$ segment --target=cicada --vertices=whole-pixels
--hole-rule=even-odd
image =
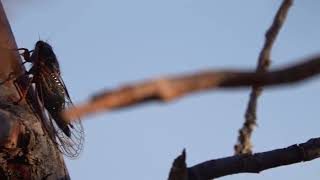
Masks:
[[[70,106],[73,106],[70,96],[61,75],[59,63],[52,47],[47,43],[40,40],[35,45],[34,50],[30,51],[24,48],[17,49],[25,51],[22,54],[25,60],[25,63],[31,63],[31,68],[27,71],[28,83],[25,90],[21,94],[21,98],[25,97],[29,88],[34,88],[42,105],[43,109],[40,113],[44,113],[46,115],[38,115],[41,117],[46,119],[42,121],[45,128],[56,145],[58,145],[60,151],[68,157],[71,158],[77,158],[83,148],[84,138],[84,131],[83,126],[80,120],[70,123],[65,121],[60,113]]]

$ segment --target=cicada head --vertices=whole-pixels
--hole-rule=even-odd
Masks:
[[[31,56],[32,61],[36,67],[38,63],[39,64],[43,64],[47,67],[56,72],[60,72],[59,64],[56,56],[53,50],[52,46],[47,43],[43,41],[39,40],[36,44],[32,55]]]

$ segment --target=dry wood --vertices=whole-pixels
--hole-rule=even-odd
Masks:
[[[175,176],[170,176],[169,180],[210,180],[214,178],[240,173],[259,173],[265,170],[281,166],[293,164],[312,160],[320,157],[320,138],[314,138],[304,143],[298,144],[293,145],[286,148],[269,151],[250,155],[251,154],[246,154],[238,155],[217,159],[207,161],[188,168],[186,166],[179,166],[178,170],[175,171]],[[185,164],[186,155],[184,150],[182,154],[173,162],[173,167],[175,167],[175,164]],[[187,174],[187,178],[183,175]],[[171,169],[171,175],[173,172]]]
[[[250,98],[247,107],[245,115],[245,121],[242,128],[239,130],[238,143],[234,146],[235,154],[239,154],[252,153],[252,149],[251,136],[254,129],[256,125],[256,116],[257,100],[262,92],[262,86],[253,86],[250,94]],[[265,35],[265,42],[258,59],[257,72],[263,72],[267,71],[269,66],[271,62],[270,58],[273,45],[282,26],[285,21],[286,17],[291,6],[294,0],[283,0],[282,4],[278,10],[271,26]]]

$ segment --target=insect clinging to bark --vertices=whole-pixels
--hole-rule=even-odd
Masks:
[[[25,89],[22,89],[20,101],[27,95],[29,88],[34,88],[42,105],[43,111],[37,113],[41,113],[45,112],[44,120],[42,120],[46,129],[54,142],[59,146],[60,151],[68,157],[73,158],[78,156],[83,148],[84,138],[84,132],[82,124],[79,120],[72,123],[67,122],[62,118],[61,112],[70,106],[73,106],[69,93],[61,76],[59,63],[55,54],[51,46],[47,43],[43,41],[38,41],[35,46],[34,50],[30,51],[24,48],[17,49],[25,51],[22,54],[26,62],[31,63],[31,67],[27,73],[29,81]]]

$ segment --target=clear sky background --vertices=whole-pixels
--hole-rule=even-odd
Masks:
[[[173,74],[177,74],[205,69],[236,68],[255,68],[258,55],[263,44],[265,32],[269,27],[281,1],[259,0],[236,1],[224,0],[163,0],[159,1],[145,0],[119,0],[115,1],[103,0],[58,0],[54,1],[46,0],[2,0],[11,24],[18,46],[32,49],[39,37],[52,45],[59,59],[64,79],[75,103],[85,102],[91,95],[104,89],[111,89],[127,83]],[[166,180],[172,162],[181,152],[184,147],[187,151],[187,162],[189,166],[208,160],[232,155],[238,129],[242,126],[244,113],[248,101],[249,89],[239,89],[224,91],[220,90],[194,94],[167,104],[151,103],[113,112],[103,113],[83,119],[86,132],[86,141],[84,150],[79,159],[66,161],[72,179],[98,179],[121,180],[129,179],[150,180]],[[258,113],[258,127],[254,133],[253,139],[255,152],[260,152],[304,142],[313,137],[319,137],[320,131],[319,109],[320,99],[319,95],[320,81],[316,78],[311,81],[293,86],[267,89],[259,100]],[[296,0],[272,52],[272,67],[276,67],[297,61],[301,58],[320,53],[319,21],[320,13],[320,1],[312,0],[308,1]],[[320,175],[320,160],[314,161],[268,170],[258,174],[243,174],[223,177],[227,180],[243,179],[250,180],[289,179],[318,179]]]

